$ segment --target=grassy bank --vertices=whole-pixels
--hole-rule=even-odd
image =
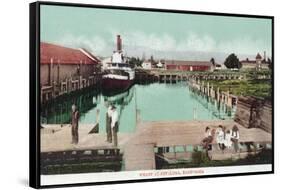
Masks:
[[[230,93],[239,96],[241,95],[246,96],[254,96],[264,98],[269,98],[271,97],[272,85],[270,80],[260,79],[253,79],[251,80],[225,80],[221,81],[213,80],[208,80],[207,82],[215,88],[218,88],[223,91],[230,91]]]

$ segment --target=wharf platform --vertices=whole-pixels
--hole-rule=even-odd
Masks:
[[[123,154],[124,170],[130,171],[135,170],[147,170],[156,169],[155,156],[155,150],[159,147],[168,147],[183,146],[186,152],[191,152],[187,150],[187,146],[199,146],[204,136],[205,127],[215,128],[222,124],[227,129],[231,129],[235,123],[238,126],[240,134],[240,138],[239,142],[261,143],[266,143],[271,144],[271,140],[272,134],[258,128],[246,128],[231,120],[223,120],[201,121],[191,120],[193,121],[137,121],[136,131],[133,133],[118,133],[118,146],[116,147],[106,141],[106,134],[100,133],[88,133],[93,129],[95,125],[81,124],[79,127],[79,141],[78,145],[71,144],[71,127],[58,125],[41,125],[44,127],[41,131],[41,152],[68,151],[83,150],[112,149],[116,148]]]
[[[76,145],[71,143],[71,129],[70,125],[48,124],[46,125],[42,125],[41,134],[41,152],[53,152],[64,151],[87,150],[110,149],[115,149],[119,147],[115,147],[114,147],[113,143],[108,143],[106,140],[106,134],[102,134],[94,132],[95,133],[91,133],[98,124],[79,124],[79,143]],[[118,140],[119,146],[121,146],[126,143],[129,138],[132,135],[128,133],[118,133]]]
[[[205,127],[210,126],[208,127],[213,128],[218,127],[218,125],[222,125],[226,127],[226,129],[231,129],[235,123],[238,126],[240,134],[240,138],[239,142],[271,143],[271,134],[262,130],[258,128],[253,128],[249,129],[244,127],[233,121],[179,121],[139,122],[137,126],[137,133],[133,136],[130,139],[127,143],[124,150],[125,170],[139,170],[140,168],[144,170],[148,169],[155,169],[155,156],[152,157],[152,153],[154,156],[154,148],[159,147],[171,147],[182,146],[187,152],[191,152],[186,149],[187,146],[192,146],[194,147],[200,145],[202,140],[204,137],[204,133]],[[150,151],[148,154],[148,149]]]

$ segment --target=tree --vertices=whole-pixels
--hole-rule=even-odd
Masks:
[[[212,57],[210,61],[211,62],[214,67],[215,65],[215,59]]]
[[[270,58],[269,57],[267,61],[268,63],[268,68],[271,69],[272,69],[272,62]]]
[[[132,68],[133,68],[137,66],[141,66],[142,62],[139,58],[140,57],[135,58],[137,57],[133,57],[129,58],[128,62]]]
[[[226,67],[232,69],[230,68],[235,68],[239,69],[243,66],[242,65],[239,60],[237,56],[233,53],[229,55],[226,59],[224,63],[224,64]]]

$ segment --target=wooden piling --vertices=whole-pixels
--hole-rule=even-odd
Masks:
[[[141,122],[140,111],[139,109],[136,109],[136,122],[137,124]]]

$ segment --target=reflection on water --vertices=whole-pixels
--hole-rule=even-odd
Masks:
[[[236,108],[228,108],[224,105],[220,104],[215,101],[194,93],[187,87],[186,83],[168,84],[153,83],[148,85],[135,85],[127,91],[113,96],[103,96],[100,92],[90,91],[75,96],[59,99],[52,103],[50,103],[42,108],[42,122],[47,123],[70,123],[70,116],[71,106],[73,103],[77,104],[81,115],[80,119],[80,123],[94,123],[97,117],[96,112],[98,108],[100,111],[100,132],[105,133],[105,121],[107,106],[110,103],[116,106],[120,116],[119,125],[119,132],[132,132],[135,130],[136,120],[136,109],[140,110],[141,120],[148,121],[155,121],[164,120],[162,121],[191,120],[195,119],[199,120],[228,119],[233,117]]]
[[[94,91],[84,91],[83,93],[79,94],[75,94],[68,96],[60,97],[54,100],[54,101],[41,106],[41,121],[42,123],[55,124],[61,124],[70,123],[71,117],[71,106],[74,104],[78,106],[79,111],[83,114],[96,107],[98,103],[100,98],[98,94],[99,94],[99,91],[98,91],[92,90]]]

